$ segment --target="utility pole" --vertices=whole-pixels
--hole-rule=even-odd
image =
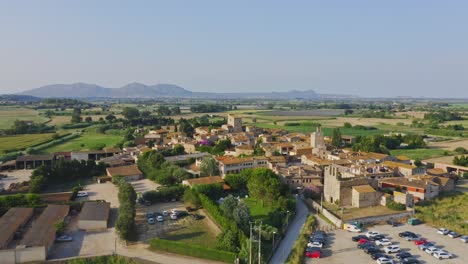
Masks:
[[[258,264],[261,264],[261,231],[262,221],[260,221],[259,231],[258,236],[259,234],[259,240],[258,238],[259,242],[258,257]]]
[[[272,234],[273,234],[273,240],[272,245],[274,251],[275,249],[275,236],[276,232],[274,230]]]
[[[249,264],[252,264],[252,222],[249,222],[250,226],[250,238],[249,253]]]

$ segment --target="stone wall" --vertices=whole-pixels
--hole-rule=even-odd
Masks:
[[[360,218],[356,218],[347,220],[347,222],[351,222],[358,221],[364,224],[370,223],[374,223],[379,222],[391,220],[398,220],[412,216],[412,211],[404,211],[406,212],[397,213],[393,214],[376,216]]]
[[[318,212],[319,212],[332,222],[336,227],[342,228],[343,223],[341,219],[325,208],[320,206],[320,204],[316,202],[311,199],[305,199],[305,201],[309,206],[313,208]]]

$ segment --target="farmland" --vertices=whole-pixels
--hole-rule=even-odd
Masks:
[[[29,134],[9,136],[4,136],[0,137],[0,153],[3,153],[7,151],[23,150],[34,145],[43,143],[52,139],[53,133],[47,133],[45,134]]]
[[[393,156],[397,156],[402,155],[406,156],[412,159],[418,159],[422,160],[437,157],[444,156],[446,151],[447,150],[436,148],[422,148],[418,149],[402,149],[390,150],[390,154]]]
[[[0,106],[0,129],[5,129],[10,128],[13,124],[16,119],[20,120],[31,121],[39,123],[47,122],[49,119],[43,116],[40,116],[38,111],[32,109],[21,107],[8,107]]]
[[[122,137],[117,135],[113,135],[94,133],[84,133],[79,137],[59,145],[54,146],[50,148],[45,149],[41,152],[50,153],[64,151],[70,151],[91,150],[99,148],[104,144],[107,147],[112,147],[121,141]]]

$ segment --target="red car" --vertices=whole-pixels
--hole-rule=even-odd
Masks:
[[[321,256],[321,251],[319,250],[306,250],[306,257],[313,258],[320,258]]]
[[[414,244],[417,245],[421,245],[427,243],[427,239],[423,238],[416,240],[414,240]]]
[[[363,244],[369,241],[368,239],[362,238],[360,240],[359,238],[358,244]]]

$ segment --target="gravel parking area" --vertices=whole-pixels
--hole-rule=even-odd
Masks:
[[[137,194],[141,194],[147,191],[149,191],[156,190],[160,185],[148,179],[143,179],[141,180],[130,182],[132,185],[134,189]]]
[[[395,244],[400,246],[403,251],[409,251],[413,256],[417,257],[420,263],[448,263],[459,264],[468,263],[468,255],[465,251],[468,250],[468,243],[463,243],[458,239],[453,239],[449,237],[437,234],[437,229],[424,225],[419,225],[415,226],[405,225],[397,227],[392,227],[388,225],[379,225],[367,229],[379,232],[386,235]],[[336,230],[328,233],[329,237],[327,246],[323,250],[322,259],[306,259],[306,263],[369,263],[377,263],[373,260],[365,252],[357,248],[357,243],[351,240],[352,237],[362,233],[353,233],[342,230]],[[432,256],[422,251],[411,241],[407,241],[399,237],[398,232],[410,231],[420,235],[432,242],[435,242],[437,247],[446,250],[452,254],[455,258],[448,260],[437,260]]]
[[[9,177],[0,179],[0,189],[5,188],[3,189],[7,189],[12,183],[18,183],[26,181],[29,181],[33,170],[16,170],[12,171],[2,171],[1,174],[5,174]]]

